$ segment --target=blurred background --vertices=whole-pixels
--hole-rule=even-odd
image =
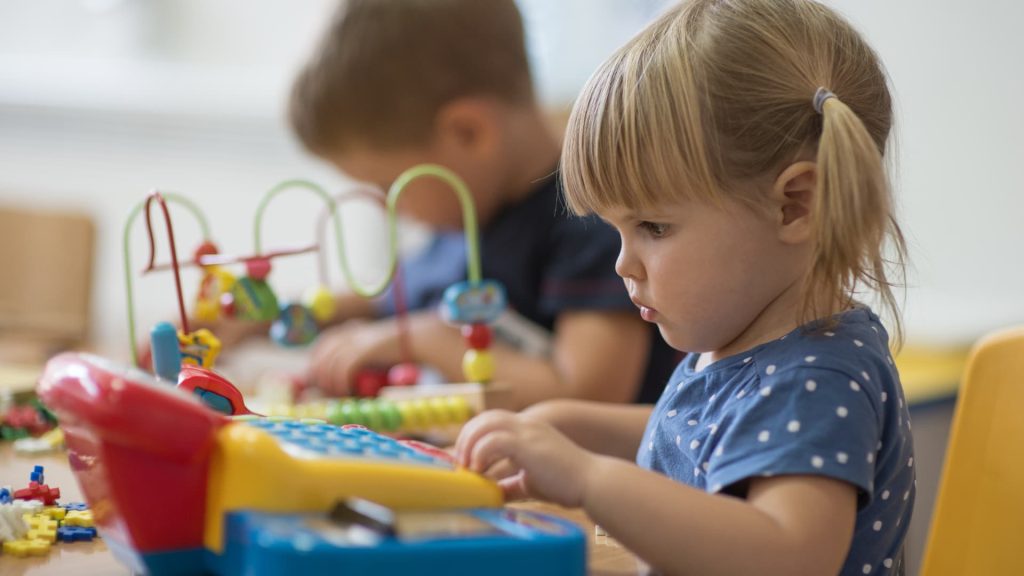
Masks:
[[[0,3],[0,216],[0,363],[27,338],[16,329],[35,323],[114,358],[129,359],[121,230],[130,211],[152,189],[183,193],[199,203],[211,221],[214,239],[227,254],[252,252],[254,215],[260,196],[280,180],[303,177],[338,192],[348,185],[343,178],[302,151],[284,123],[284,106],[293,75],[312,49],[335,4],[334,0],[17,0]],[[1024,321],[1024,114],[1021,109],[1024,4],[1005,0],[968,3],[952,0],[828,0],[864,33],[886,63],[895,89],[897,121],[894,161],[899,215],[908,238],[911,262],[904,311],[910,349],[960,349],[987,330]],[[539,94],[554,116],[563,115],[595,66],[668,4],[665,0],[521,0]],[[901,356],[901,369],[912,406],[918,455],[919,503],[909,543],[912,574],[926,529],[963,355],[937,355]],[[273,203],[263,226],[266,247],[292,247],[315,242],[310,231],[320,206],[312,195],[294,192]],[[359,275],[368,279],[381,273],[381,219],[367,206],[344,210],[347,245]],[[176,315],[173,282],[169,273],[140,277],[134,274],[140,330]],[[280,297],[297,296],[317,281],[315,259],[305,256],[276,261],[271,282]],[[200,242],[198,226],[186,212],[174,210],[179,249],[186,259]],[[128,234],[133,271],[145,264],[146,243],[140,220]],[[945,393],[912,393],[911,385],[941,381]],[[199,274],[189,269],[183,280],[188,297],[194,293]],[[61,272],[53,279],[32,272],[44,266]],[[157,243],[166,262],[166,245],[159,227]],[[336,264],[331,285],[342,286]]]
[[[89,327],[92,347],[117,355],[125,354],[126,335],[120,241],[121,227],[131,207],[153,188],[183,193],[198,201],[213,224],[214,238],[227,253],[251,248],[253,214],[260,195],[279,180],[301,176],[341,191],[343,179],[299,149],[283,120],[284,103],[295,70],[311,50],[335,3],[331,0],[245,2],[238,0],[36,0],[0,3],[0,205],[83,213],[92,217],[96,227]],[[829,3],[845,13],[868,37],[889,68],[897,98],[897,199],[913,260],[905,306],[909,342],[965,342],[991,327],[1024,320],[1024,269],[1022,265],[1024,192],[1024,117],[1014,95],[1024,92],[1024,75],[1018,73],[1024,40],[1013,28],[1024,16],[1024,4],[990,0],[981,7],[948,0],[834,0]],[[564,110],[597,64],[666,5],[665,0],[521,0],[539,92],[554,112]],[[268,244],[293,246],[310,242],[306,226],[318,209],[315,199],[298,192],[273,205],[264,228]],[[169,275],[139,281],[140,325],[175,310]],[[316,280],[312,259],[296,257],[276,265],[273,281],[279,293],[298,293]],[[362,274],[374,275],[376,230],[350,230],[350,249]],[[181,250],[190,252],[198,241],[191,218],[178,217]],[[137,233],[132,259],[142,262],[145,245]]]

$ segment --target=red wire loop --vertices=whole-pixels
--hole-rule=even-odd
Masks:
[[[156,191],[148,195],[145,206],[146,225],[150,251],[147,266],[143,273],[153,270],[155,259],[155,243],[150,209],[153,199],[157,200],[163,213],[167,232],[172,264],[175,280],[176,291],[182,330],[186,334],[190,332],[185,306],[181,282],[179,264],[177,256],[172,223],[166,201],[160,193]]]

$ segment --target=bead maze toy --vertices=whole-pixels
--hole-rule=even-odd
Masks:
[[[340,569],[388,574],[428,571],[451,574],[584,574],[585,538],[574,524],[535,513],[503,509],[502,492],[493,481],[457,466],[446,452],[421,442],[393,438],[378,432],[401,433],[460,423],[483,407],[478,385],[494,376],[488,324],[504,309],[505,297],[501,284],[481,279],[473,203],[461,180],[444,168],[426,165],[411,169],[397,179],[386,199],[391,247],[388,272],[383,280],[367,288],[354,281],[343,249],[338,250],[342,270],[353,291],[366,297],[381,294],[397,270],[395,206],[402,191],[415,177],[438,177],[452,185],[462,204],[467,241],[468,279],[447,289],[441,311],[448,321],[461,325],[468,345],[463,365],[471,389],[455,395],[332,400],[287,408],[287,415],[266,417],[249,411],[239,390],[212,369],[220,345],[212,334],[189,330],[167,202],[179,203],[197,213],[205,238],[192,263],[204,268],[196,314],[231,312],[270,321],[271,310],[302,316],[287,306],[270,305],[272,292],[266,282],[270,259],[314,249],[262,251],[257,224],[255,256],[229,257],[216,254],[204,220],[193,204],[177,195],[154,193],[130,215],[125,234],[125,258],[132,354],[136,363],[128,233],[132,221],[145,209],[150,242],[147,271],[157,270],[149,211],[155,201],[164,213],[171,259],[181,317],[181,331],[170,325],[156,326],[151,335],[155,376],[134,367],[123,367],[86,354],[64,354],[49,361],[37,393],[60,420],[73,470],[109,548],[135,571],[156,575],[209,573],[223,575],[333,572]],[[313,185],[302,183],[325,200],[340,248],[341,236],[335,201]],[[297,180],[274,187],[257,209],[257,223],[270,200]],[[244,262],[248,275],[236,280],[221,266]]]
[[[336,200],[312,183],[296,180],[284,182],[269,190],[258,207],[255,223],[255,253],[250,256],[221,256],[210,238],[208,222],[194,204],[178,195],[155,192],[133,210],[125,225],[124,252],[129,329],[134,363],[140,364],[135,344],[135,320],[130,263],[129,229],[140,213],[145,213],[150,252],[144,273],[167,269],[173,270],[181,325],[180,331],[168,324],[156,326],[151,334],[153,361],[157,374],[170,382],[179,381],[182,364],[197,366],[201,370],[189,370],[193,386],[202,384],[202,370],[209,370],[220,350],[220,343],[209,330],[190,331],[181,288],[180,268],[168,206],[169,201],[181,204],[190,210],[200,223],[204,239],[191,263],[204,269],[195,310],[199,318],[214,319],[219,314],[230,313],[247,320],[266,321],[276,317],[270,331],[272,338],[285,345],[298,345],[311,341],[316,329],[315,319],[330,316],[330,295],[326,288],[326,267],[320,243],[304,248],[263,252],[260,222],[271,200],[286,190],[299,188],[311,191],[322,199],[333,222],[341,269],[350,288],[357,294],[368,297],[380,295],[397,275],[397,202],[404,189],[418,177],[435,177],[447,182],[457,194],[463,211],[467,250],[467,280],[449,287],[444,294],[440,312],[449,323],[461,325],[468,349],[463,359],[463,371],[468,381],[486,383],[494,376],[494,362],[490,351],[491,335],[489,326],[505,309],[505,294],[502,284],[481,278],[475,214],[471,196],[460,179],[444,167],[423,164],[406,171],[396,180],[385,201],[388,218],[389,250],[388,270],[384,278],[370,288],[360,284],[351,272],[343,244]],[[307,306],[289,302],[280,306],[267,282],[271,259],[311,252],[319,255],[321,282]],[[150,209],[154,200],[163,212],[170,250],[170,265],[156,265],[154,237]],[[392,385],[410,385],[417,379],[415,366],[406,360],[386,373]],[[247,275],[237,280],[222,267],[234,263],[245,263]],[[401,332],[399,342],[407,359],[411,356],[407,339]],[[356,386],[374,396],[380,388],[379,384]],[[209,388],[205,397],[224,396],[221,391]],[[236,406],[238,402],[217,400],[219,407]],[[322,214],[317,235],[322,237],[326,219]],[[208,377],[222,388],[226,380]],[[403,314],[399,308],[399,328],[403,327]],[[394,286],[398,297],[401,286],[399,281]]]

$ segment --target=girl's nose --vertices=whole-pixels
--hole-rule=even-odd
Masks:
[[[616,261],[615,268],[616,273],[624,279],[639,280],[643,279],[643,268],[639,260],[634,253],[630,250],[625,241],[623,241]]]

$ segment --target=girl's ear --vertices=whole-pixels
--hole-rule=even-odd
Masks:
[[[817,164],[809,161],[799,161],[784,169],[773,184],[771,195],[772,209],[777,218],[779,239],[788,244],[799,244],[811,240],[813,231],[812,222],[814,212],[814,204],[817,200]]]

